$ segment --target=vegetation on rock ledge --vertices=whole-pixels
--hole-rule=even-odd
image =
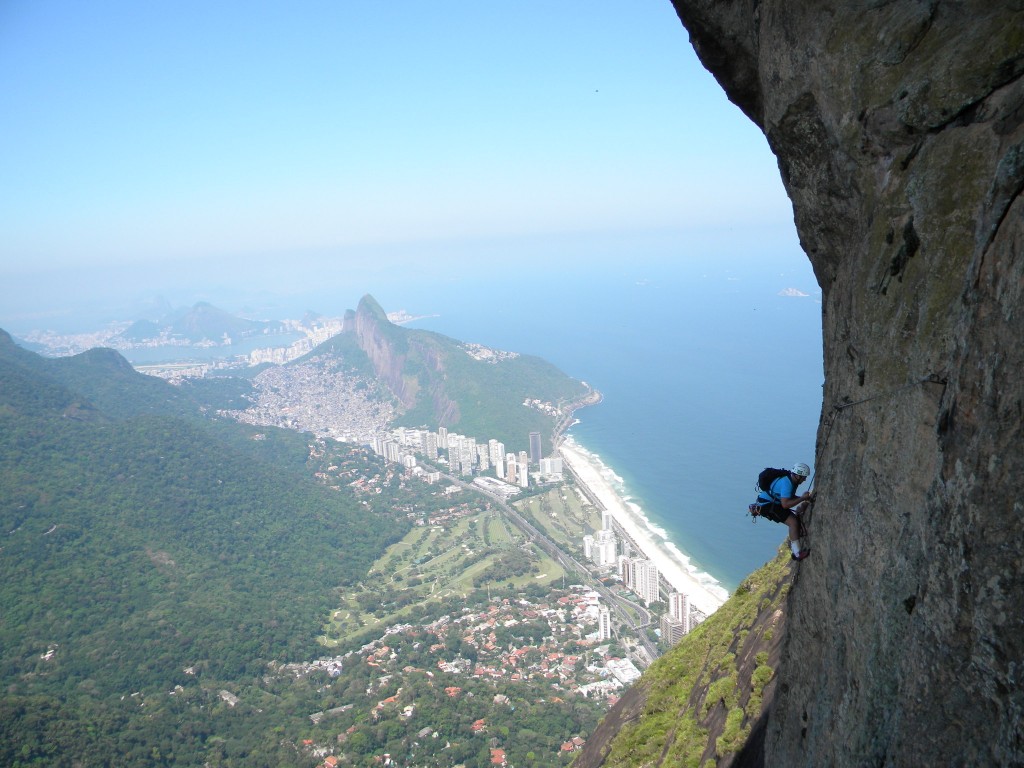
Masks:
[[[754,731],[773,692],[785,616],[785,602],[793,576],[789,552],[785,550],[745,580],[727,602],[647,670],[638,684],[608,715],[574,765],[580,768],[595,766],[677,766],[722,768],[729,765]]]

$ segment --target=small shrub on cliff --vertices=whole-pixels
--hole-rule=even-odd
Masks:
[[[745,716],[744,709],[736,707],[729,711],[722,734],[716,741],[716,750],[719,755],[735,752],[745,742],[750,729],[741,727]]]

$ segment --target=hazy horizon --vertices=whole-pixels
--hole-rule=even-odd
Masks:
[[[205,299],[236,312],[242,306],[271,309],[312,291],[335,291],[338,305],[307,308],[327,313],[343,310],[364,292],[378,292],[389,282],[544,270],[550,264],[604,269],[646,258],[673,259],[795,245],[791,210],[766,141],[701,67],[669,1],[488,5],[444,2],[426,7],[311,2],[299,8],[187,2],[164,8],[121,1],[85,6],[64,0],[7,3],[0,12],[0,137],[8,149],[0,164],[0,326],[17,333],[115,316],[161,296],[178,305]]]
[[[800,252],[794,236],[779,228],[766,246],[762,230],[691,233],[671,232],[580,237],[571,241],[537,238],[453,245],[440,243],[420,246],[415,253],[381,248],[365,251],[365,258],[339,262],[332,253],[268,255],[257,261],[205,263],[201,261],[102,267],[79,266],[61,276],[27,274],[10,277],[0,315],[0,327],[16,336],[33,331],[76,333],[98,330],[112,323],[163,317],[167,306],[178,310],[204,301],[230,313],[263,320],[297,319],[307,310],[334,317],[355,306],[364,294],[374,295],[389,312],[403,309],[415,314],[438,312],[434,293],[464,286],[467,292],[503,294],[517,284],[525,290],[536,281],[564,281],[573,294],[586,293],[587,275],[619,275],[626,281],[643,280],[648,272],[681,260],[740,276],[745,270],[772,271],[775,266],[793,271],[792,254]],[[796,288],[813,294],[818,286],[808,283],[809,263]]]

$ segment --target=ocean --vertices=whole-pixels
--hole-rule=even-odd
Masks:
[[[766,466],[786,466],[800,460],[813,465],[816,430],[822,403],[821,295],[807,260],[795,245],[734,256],[694,255],[550,265],[544,274],[466,277],[410,286],[406,297],[396,283],[374,295],[388,311],[404,309],[414,315],[437,314],[409,324],[468,341],[545,358],[604,393],[603,403],[579,411],[570,433],[579,444],[600,458],[623,498],[706,573],[731,592],[752,571],[771,559],[786,536],[786,527],[763,520],[753,524],[746,512],[759,471]]]

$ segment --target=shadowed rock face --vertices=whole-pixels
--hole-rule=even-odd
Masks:
[[[675,0],[676,8],[701,59],[744,113],[762,128],[778,160],[801,240],[823,291],[825,389],[816,460],[818,499],[811,521],[812,557],[803,563],[790,600],[789,632],[764,748],[769,766],[1024,765],[1024,458],[1024,257],[1024,1],[979,0],[963,2],[837,2]]]

